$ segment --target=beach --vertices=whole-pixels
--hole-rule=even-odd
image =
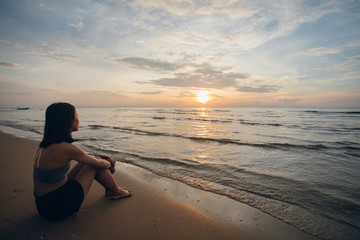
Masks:
[[[119,184],[134,191],[134,196],[127,199],[112,201],[104,197],[104,191],[98,183],[94,182],[91,190],[78,213],[63,220],[51,222],[44,219],[37,213],[33,196],[32,175],[33,157],[38,145],[38,141],[15,137],[4,133],[0,133],[0,188],[2,193],[1,204],[0,234],[2,239],[144,239],[290,239],[316,239],[280,221],[265,214],[260,213],[259,218],[254,217],[249,211],[245,209],[247,214],[242,217],[242,221],[237,224],[233,222],[224,220],[226,215],[215,217],[214,212],[207,214],[210,209],[223,209],[227,205],[226,201],[219,201],[218,206],[214,205],[210,206],[204,203],[203,209],[199,211],[202,200],[200,196],[205,196],[210,203],[215,204],[200,190],[193,189],[190,193],[183,185],[184,193],[193,195],[189,200],[198,198],[197,205],[176,199],[176,194],[171,197],[171,185],[164,180],[162,184],[155,185],[136,178],[140,173],[131,174],[124,172],[119,165],[114,176]],[[178,185],[176,189],[178,196],[182,195]],[[242,211],[235,202],[233,208]],[[255,223],[248,224],[256,220],[262,224]],[[166,190],[162,187],[166,184]],[[273,226],[271,230],[267,226]]]

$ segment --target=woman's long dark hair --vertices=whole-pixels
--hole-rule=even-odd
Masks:
[[[68,103],[58,102],[60,103],[55,103],[50,105],[46,110],[46,117],[44,130],[44,134],[42,142],[40,143],[40,147],[45,148],[52,144],[57,143],[65,142],[72,143],[74,140],[71,135],[70,131],[75,118],[75,114],[76,110],[74,106]]]

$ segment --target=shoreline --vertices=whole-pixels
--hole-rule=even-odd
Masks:
[[[36,211],[32,189],[32,167],[34,155],[39,141],[15,137],[0,131],[0,188],[4,197],[0,200],[1,207],[0,232],[3,239],[92,239],[100,238],[113,239],[274,239],[317,239],[261,211],[226,197],[196,189],[174,180],[162,178],[147,171],[126,163],[117,163],[115,178],[120,186],[125,186],[135,192],[133,197],[116,201],[111,201],[105,198],[103,190],[99,184],[94,182],[89,194],[78,213],[61,221],[49,222],[40,217]]]
[[[295,240],[307,239],[315,240],[320,238],[302,231],[295,227],[260,210],[225,196],[217,194],[207,191],[195,188],[184,183],[157,175],[149,171],[133,165],[125,163],[117,162],[117,165],[124,171],[130,172],[135,181],[140,181],[142,184],[154,186],[158,190],[164,193],[172,199],[191,205],[201,212],[219,221],[248,233],[256,239],[282,239],[286,240],[290,239]]]

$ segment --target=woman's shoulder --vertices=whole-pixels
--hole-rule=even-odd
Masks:
[[[85,155],[86,155],[84,151],[79,147],[69,143],[63,142],[61,143],[53,144],[46,148],[44,152],[46,156],[52,159],[66,159],[66,161],[75,160],[79,159],[80,158]]]
[[[60,143],[59,144],[59,149],[68,154],[72,157],[84,155],[85,153],[85,151],[79,147],[70,143],[64,142]]]
[[[47,147],[46,149],[51,152],[56,152],[64,154],[70,154],[76,152],[77,152],[82,149],[70,143],[64,142],[62,142],[60,143],[53,144]]]
[[[72,148],[72,144],[66,142],[63,142],[59,143],[54,143],[43,149],[53,150],[56,149],[62,149],[62,150],[66,149],[70,149]]]
[[[76,152],[81,151],[83,150],[79,147],[70,143],[64,142],[62,142],[58,144],[57,148],[63,150],[63,151]]]

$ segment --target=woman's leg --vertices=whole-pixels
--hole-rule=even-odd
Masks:
[[[87,165],[81,164],[77,164],[74,168],[69,171],[68,176],[70,178],[72,177],[82,185],[84,192],[84,198],[89,191],[94,178],[102,185],[103,185],[107,194],[111,199],[118,199],[126,197],[130,197],[132,195],[131,191],[126,190],[119,187],[116,183],[110,170],[106,169],[98,169]]]
[[[116,182],[112,174],[109,169],[102,169],[97,172],[95,178],[100,184],[104,186],[105,189],[108,196],[112,199],[118,199],[132,196],[132,192],[125,189],[119,187]]]
[[[82,165],[80,169],[75,169],[78,170],[78,171],[74,178],[76,181],[80,183],[83,189],[84,193],[84,199],[87,195],[87,194],[89,191],[93,181],[98,170],[96,168],[86,165]],[[74,168],[77,167],[76,165]],[[74,171],[75,173],[75,170]]]
[[[67,174],[68,178],[71,179],[75,179],[76,176],[84,165],[85,164],[79,163],[77,163]]]

